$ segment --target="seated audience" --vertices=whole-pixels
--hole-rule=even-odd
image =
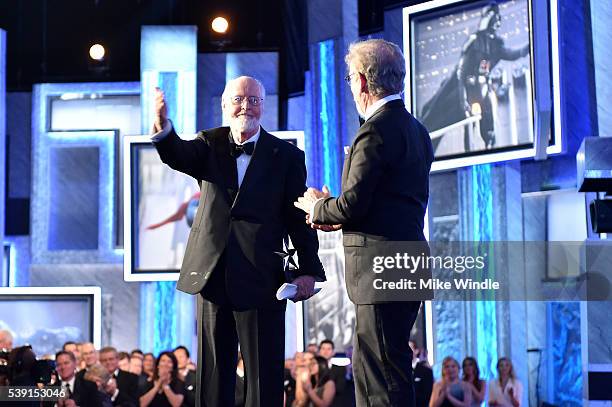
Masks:
[[[330,371],[327,364],[328,360],[320,356],[317,356],[309,361],[308,370],[298,371],[296,379],[296,388],[295,399],[292,405],[295,407],[330,407],[335,397],[335,385],[333,381],[330,377]]]
[[[442,380],[435,383],[432,390],[432,394],[430,402],[430,407],[469,407],[471,404],[471,388],[469,384],[459,380],[459,364],[453,357],[447,356],[442,363]]]
[[[503,357],[498,360],[497,367],[498,377],[489,381],[489,391],[488,395],[489,401],[489,406],[504,407],[519,407],[521,404],[523,389],[522,383],[515,377],[515,375],[512,363],[508,358]]]
[[[75,356],[72,352],[64,351],[60,351],[55,356],[56,366],[56,370],[58,374],[58,384],[65,392],[65,396],[62,404],[66,407],[77,406],[99,406],[100,404],[97,398],[97,390],[96,385],[92,382],[76,376],[77,361]]]
[[[105,347],[100,350],[99,354],[100,362],[113,377],[110,381],[107,387],[107,392],[111,397],[114,406],[120,406],[125,407],[137,405],[138,395],[138,377],[131,373],[119,369],[119,362],[118,353],[116,349],[112,347]]]
[[[484,401],[486,393],[486,382],[480,378],[480,374],[478,364],[475,358],[471,357],[466,357],[463,361],[462,365],[463,375],[462,380],[470,384],[471,385],[472,399],[472,406],[479,406]]]
[[[156,366],[153,379],[148,381],[144,392],[140,398],[140,407],[164,407],[169,406],[174,407],[178,407],[182,405],[184,398],[183,390],[184,385],[178,378],[178,363],[175,356],[172,352],[162,352],[157,360]]]

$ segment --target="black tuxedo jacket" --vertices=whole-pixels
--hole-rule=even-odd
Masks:
[[[129,372],[120,370],[116,378],[117,386],[119,393],[117,397],[113,402],[114,406],[128,407],[131,406],[139,406],[138,376]]]
[[[97,387],[95,383],[84,379],[84,374],[79,375],[80,371],[75,376],[73,388],[71,388],[71,394],[70,399],[74,400],[77,406],[103,407],[102,401],[99,396]],[[56,403],[45,403],[44,406],[52,406]],[[61,387],[61,381],[57,385]]]
[[[346,281],[349,298],[356,304],[377,303],[371,298],[372,284],[357,284],[364,273],[372,274],[372,265],[360,261],[368,247],[368,241],[425,241],[423,226],[429,191],[429,173],[433,159],[432,143],[427,131],[405,108],[402,100],[393,100],[382,106],[360,127],[345,159],[342,176],[342,194],[338,197],[321,200],[315,204],[313,222],[323,224],[343,224],[346,270]]]
[[[282,250],[283,237],[288,233],[298,254],[300,270],[292,278],[305,274],[314,276],[316,280],[325,281],[324,272],[318,256],[318,240],[315,232],[305,224],[304,214],[292,204],[306,189],[306,172],[303,152],[291,144],[273,136],[262,129],[240,188],[238,188],[236,159],[230,155],[230,132],[228,126],[200,132],[194,141],[182,141],[174,131],[155,145],[163,162],[174,169],[194,177],[200,184],[201,194],[197,213],[192,226],[177,286],[179,290],[193,294],[200,293],[224,255],[228,271],[225,275],[225,287],[233,305],[238,309],[284,306],[284,302],[276,301],[275,292],[286,280],[281,257],[273,252]]]

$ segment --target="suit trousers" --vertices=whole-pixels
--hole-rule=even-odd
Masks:
[[[356,305],[356,328],[354,340],[353,366],[357,407],[414,406],[415,402],[412,367],[412,352],[409,346],[410,332],[418,314],[421,302],[397,302],[377,304]]]
[[[245,407],[274,407],[283,405],[283,392],[285,333],[285,308],[255,309],[240,311],[235,309],[226,293],[224,272],[228,272],[224,267],[216,269],[198,299],[198,336],[199,340],[196,405],[210,407],[235,407],[236,368],[239,343],[244,363],[245,377]]]

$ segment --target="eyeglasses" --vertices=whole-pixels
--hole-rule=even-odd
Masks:
[[[230,98],[230,100],[232,104],[237,106],[242,105],[243,101],[245,100],[250,104],[253,106],[258,106],[262,103],[264,99],[260,97],[252,96],[244,97],[246,96],[234,96]]]
[[[350,85],[351,81],[351,77],[354,75],[358,74],[358,72],[355,72],[351,73],[345,76],[344,79],[347,83],[348,84]]]

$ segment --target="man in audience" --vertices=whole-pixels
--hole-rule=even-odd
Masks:
[[[141,355],[132,353],[130,360],[130,367],[129,372],[137,376],[138,378],[138,390],[139,388],[138,395],[142,394],[146,386],[148,377],[143,371],[143,358],[139,357]]]
[[[77,363],[77,370],[80,370],[81,355],[80,353],[79,344],[76,343],[72,341],[68,341],[63,344],[62,350],[64,351],[73,353],[76,359]]]
[[[119,359],[117,350],[112,347],[105,347],[100,350],[100,362],[113,377],[109,383],[106,390],[111,397],[114,406],[120,406],[125,407],[132,406],[136,406],[138,402],[138,377],[131,373],[123,371],[119,369]]]
[[[185,346],[180,345],[174,349],[173,353],[177,359],[179,372],[178,373],[178,378],[183,381],[185,385],[184,390],[185,388],[184,396],[185,394],[184,403],[187,406],[194,406],[196,394],[195,392],[196,384],[196,379],[195,366],[190,359],[190,354],[188,350]]]
[[[429,405],[434,381],[433,372],[427,361],[427,351],[422,348],[417,348],[415,342],[411,341],[408,343],[413,351],[413,371],[415,395],[415,407],[425,407]]]
[[[330,370],[330,379],[334,381],[336,390],[336,394],[332,403],[332,406],[340,406],[337,401],[343,399],[343,394],[346,389],[346,379],[345,377],[346,371],[344,367],[333,365],[332,360],[335,354],[335,345],[333,341],[329,339],[326,339],[320,342],[318,352],[319,356],[327,359],[328,367]]]
[[[306,351],[309,352],[310,352],[316,355],[318,351],[318,347],[316,343],[311,343],[307,345]]]
[[[12,349],[13,345],[13,337],[10,331],[8,330],[0,330],[0,349],[5,349],[10,351]]]
[[[144,358],[144,353],[139,349],[133,349],[130,354],[130,358],[137,357],[141,359],[142,361]]]
[[[130,371],[130,357],[128,353],[124,352],[120,352],[118,353],[119,363],[119,369],[128,372]]]
[[[92,342],[87,342],[82,344],[81,351],[81,356],[85,366],[85,369],[97,363],[98,363],[98,353],[94,346]]]
[[[72,352],[62,350],[55,355],[56,367],[60,386],[65,392],[65,399],[58,402],[58,406],[63,407],[89,406],[94,407],[100,406],[97,397],[97,388],[95,383],[76,376],[77,360],[75,356]]]

